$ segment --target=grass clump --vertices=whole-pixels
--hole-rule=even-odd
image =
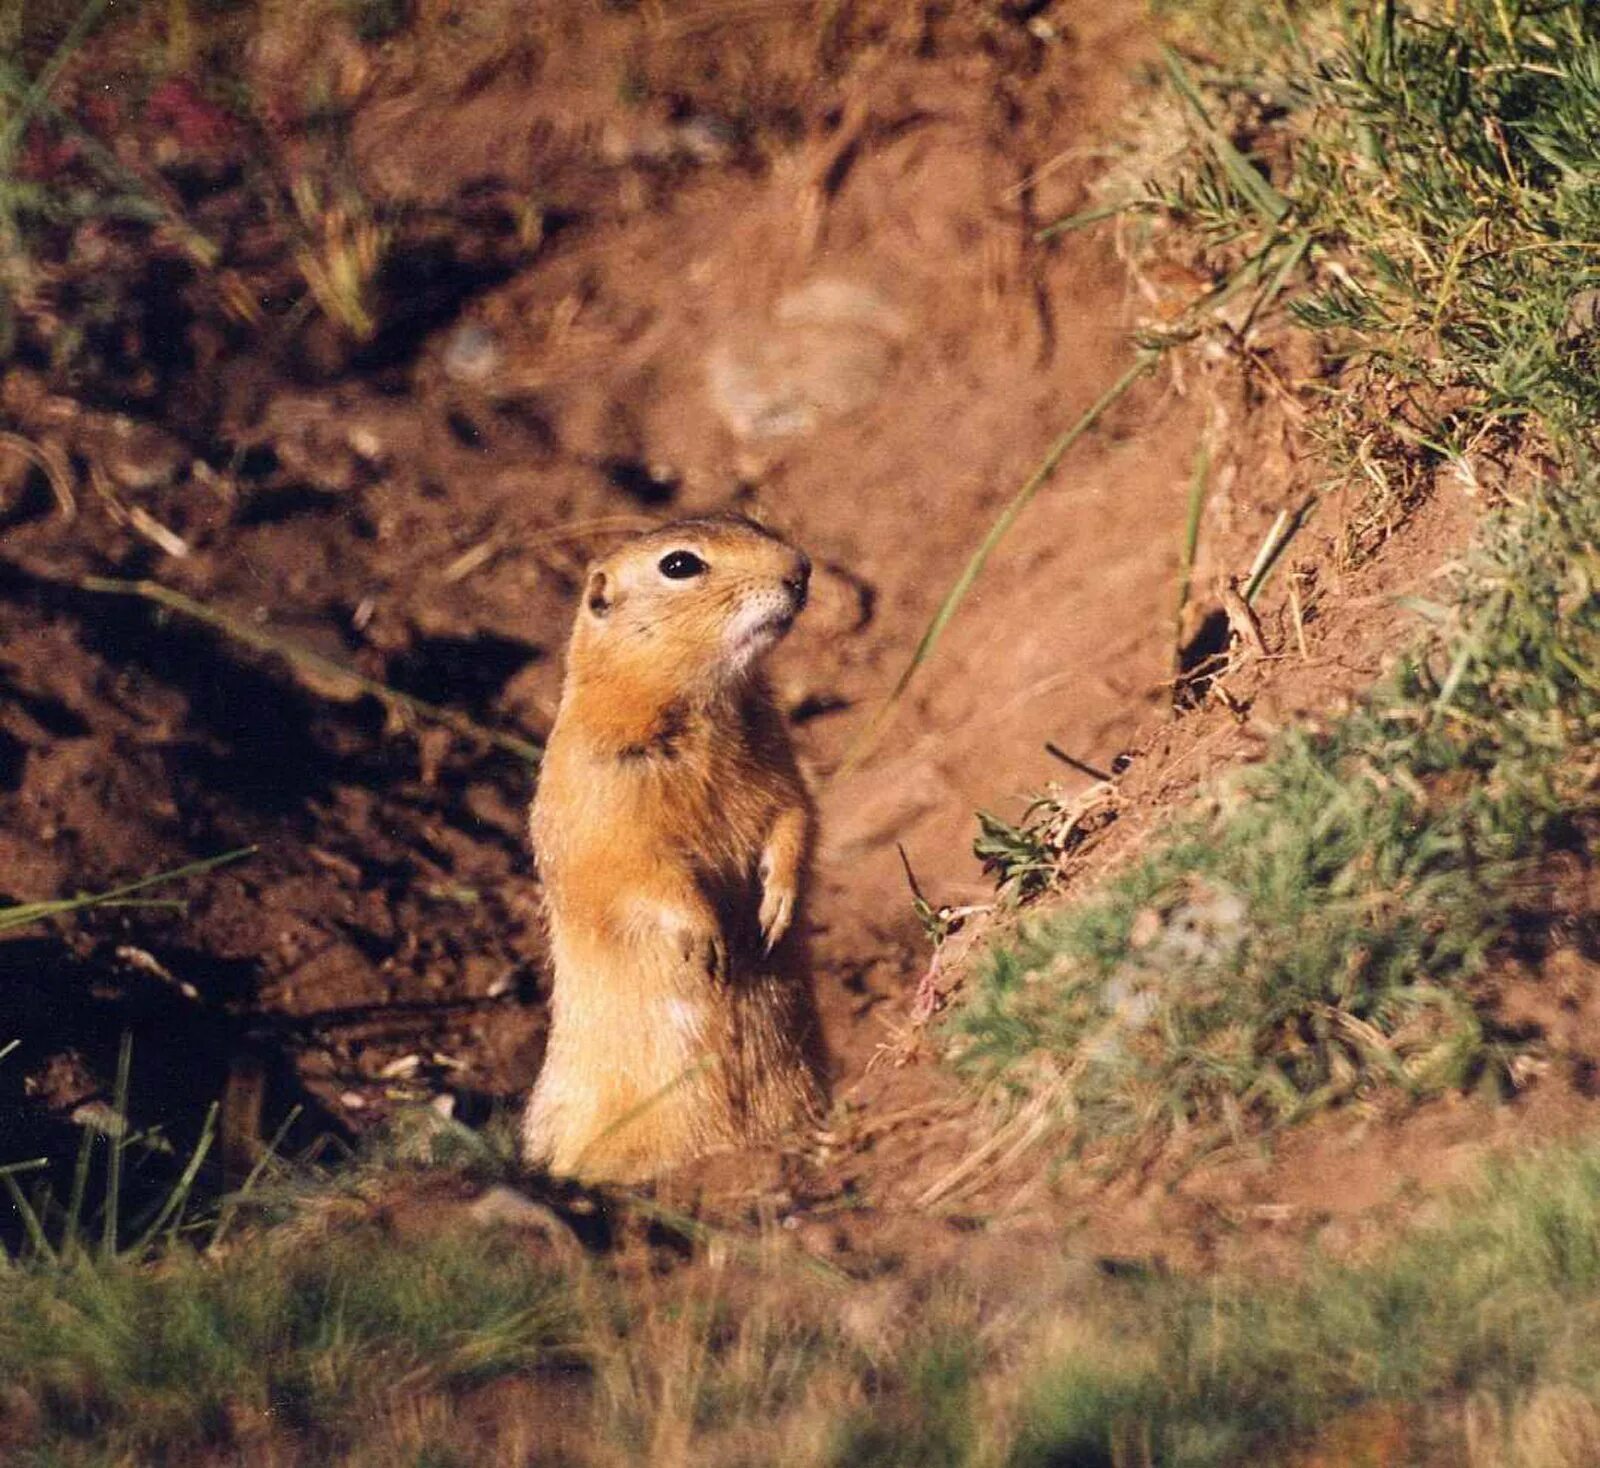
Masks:
[[[878,1391],[869,1407],[849,1415],[840,1427],[831,1462],[834,1468],[951,1468],[975,1461],[981,1435],[978,1424],[976,1388],[984,1354],[976,1336],[947,1328],[907,1353],[884,1390]]]
[[[483,1230],[405,1241],[369,1226],[321,1237],[298,1249],[278,1241],[213,1260],[176,1250],[155,1270],[121,1262],[57,1268],[11,1266],[2,1272],[8,1306],[0,1316],[0,1377],[30,1402],[37,1418],[36,1450],[94,1443],[116,1454],[182,1453],[233,1444],[255,1424],[287,1426],[301,1440],[333,1448],[358,1434],[405,1395],[469,1385],[571,1359],[572,1316],[565,1289],[528,1253]]]
[[[1550,470],[1517,497],[1508,490],[1449,605],[1418,605],[1435,626],[1404,669],[1326,735],[1295,734],[1097,897],[1024,926],[1021,936],[990,954],[952,1028],[959,1062],[976,1075],[1058,1098],[1085,1140],[1179,1131],[1209,1142],[1294,1119],[1326,1103],[1387,1091],[1419,1096],[1476,1081],[1513,1082],[1516,1052],[1494,1025],[1492,995],[1476,980],[1519,914],[1519,878],[1551,851],[1582,845],[1600,807],[1593,753],[1600,698],[1600,482],[1587,460],[1600,389],[1578,305],[1596,272],[1600,161],[1591,126],[1600,71],[1600,28],[1587,6],[1552,3],[1535,14],[1464,2],[1447,19],[1393,5],[1305,24],[1273,6],[1275,47],[1243,83],[1212,74],[1206,98],[1174,56],[1172,74],[1202,120],[1185,175],[1156,192],[1176,228],[1257,260],[1276,289],[1286,284],[1273,259],[1306,261],[1308,278],[1288,299],[1343,367],[1322,424],[1333,438],[1397,433],[1476,484],[1478,459],[1492,451],[1538,453]],[[1244,92],[1256,97],[1256,132],[1214,121]],[[1381,401],[1354,390],[1382,383]]]
[[[1318,336],[1334,375],[1310,389],[1321,410],[1313,425],[1343,461],[1377,480],[1404,447],[1429,467],[1450,466],[1471,484],[1481,463],[1531,445],[1565,457],[1590,434],[1600,408],[1600,367],[1592,293],[1600,278],[1594,243],[1600,223],[1599,161],[1591,122],[1600,99],[1600,16],[1574,0],[1527,8],[1479,0],[1450,5],[1299,6],[1268,1],[1241,7],[1219,30],[1227,60],[1206,67],[1197,85],[1175,54],[1169,64],[1195,126],[1195,139],[1172,176],[1151,183],[1139,206],[1159,213],[1178,237],[1202,245],[1217,259],[1250,261],[1264,278],[1292,260],[1293,287],[1281,280],[1291,315]],[[1215,21],[1210,0],[1185,0],[1166,6],[1177,25]]]
[[[1389,1439],[1387,1462],[1433,1461],[1526,1468],[1575,1468],[1600,1438],[1600,1375],[1590,1345],[1600,1300],[1600,1154],[1590,1145],[1499,1168],[1454,1205],[1446,1221],[1359,1266],[1317,1265],[1299,1282],[1274,1285],[1159,1280],[1137,1288],[1103,1323],[1106,1332],[1140,1348],[1107,1364],[1095,1353],[1075,1352],[1045,1369],[1025,1396],[1009,1461],[1018,1468],[1057,1463],[1147,1463],[1202,1468],[1243,1463],[1365,1461],[1359,1452],[1318,1458],[1291,1451],[1340,1423],[1359,1423]],[[1550,1431],[1551,1416],[1564,1415],[1564,1426]]]

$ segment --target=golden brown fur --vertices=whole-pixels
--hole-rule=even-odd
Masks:
[[[531,815],[531,832],[544,885],[554,973],[552,1029],[546,1059],[524,1117],[525,1156],[561,1174],[639,1179],[712,1149],[757,1141],[814,1115],[822,1100],[818,1025],[796,924],[811,844],[812,811],[786,732],[757,665],[804,605],[809,564],[802,554],[749,521],[730,516],[678,522],[634,540],[591,568],[568,652],[566,679]]]

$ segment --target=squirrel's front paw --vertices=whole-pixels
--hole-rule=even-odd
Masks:
[[[764,886],[759,916],[765,952],[770,954],[790,927],[793,917],[797,894],[794,886],[781,884],[769,880]]]

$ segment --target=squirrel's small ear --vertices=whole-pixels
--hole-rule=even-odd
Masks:
[[[584,593],[584,602],[589,612],[597,619],[605,617],[612,608],[612,600],[609,580],[604,570],[597,567],[590,570]]]

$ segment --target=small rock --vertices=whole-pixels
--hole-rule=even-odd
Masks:
[[[877,398],[896,362],[908,328],[904,317],[874,289],[858,282],[823,277],[799,288],[778,301],[770,324],[720,341],[706,359],[707,386],[718,413],[738,437],[752,441],[813,433],[822,423],[862,408]]]
[[[442,364],[445,374],[454,381],[471,384],[483,383],[493,376],[501,364],[503,353],[497,337],[487,327],[475,322],[464,322],[457,326],[448,339],[443,352]]]
[[[552,1209],[514,1188],[502,1184],[492,1186],[468,1206],[467,1215],[471,1221],[481,1226],[505,1226],[535,1231],[542,1234],[564,1252],[580,1252],[582,1247],[568,1224]]]
[[[370,467],[379,468],[386,462],[388,457],[386,448],[381,438],[369,427],[357,426],[350,429],[346,437],[346,442],[353,453]]]
[[[1564,319],[1557,339],[1565,345],[1593,335],[1600,329],[1600,288],[1587,288],[1574,293],[1568,300]]]
[[[714,404],[728,426],[742,439],[767,439],[814,433],[824,419],[841,417],[875,399],[892,362],[888,348],[877,340],[811,328],[720,344],[708,362],[708,382]]]
[[[737,143],[737,136],[733,127],[723,119],[709,114],[699,114],[680,124],[676,130],[676,140],[680,149],[697,163],[711,165],[724,163],[731,157]]]
[[[119,487],[137,493],[152,490],[175,481],[187,466],[188,456],[180,444],[156,426],[121,417],[114,418],[100,446],[103,467]]]
[[[544,1227],[553,1220],[559,1224],[559,1219],[550,1208],[537,1202],[518,1190],[505,1185],[493,1185],[470,1204],[467,1213],[477,1223],[511,1223],[520,1226]]]
[[[126,1118],[107,1103],[100,1101],[87,1101],[74,1108],[70,1114],[70,1121],[79,1126],[112,1137],[122,1137],[127,1131]]]
[[[362,483],[370,482],[372,464],[359,456],[340,425],[321,415],[291,412],[284,413],[281,422],[272,424],[272,447],[283,469],[307,486],[327,494],[346,494]]]
[[[902,341],[908,334],[908,324],[903,314],[875,289],[860,282],[834,277],[819,277],[786,294],[776,305],[774,316],[781,323],[847,327],[870,332],[891,341]]]
[[[599,138],[598,153],[603,162],[615,167],[666,162],[674,152],[674,139],[671,131],[659,122],[649,118],[630,118],[625,121],[612,120],[604,125]]]

